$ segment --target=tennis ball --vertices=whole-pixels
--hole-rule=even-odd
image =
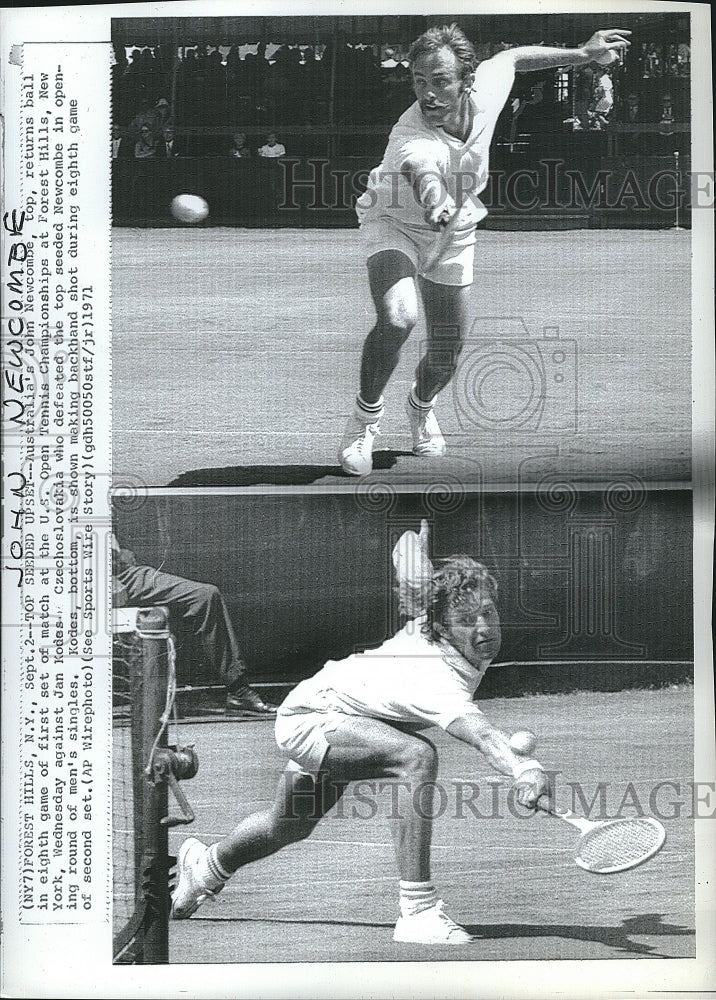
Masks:
[[[173,199],[171,205],[171,211],[175,218],[184,223],[193,224],[204,220],[209,215],[209,208],[207,203],[201,196],[189,194],[180,194]]]
[[[530,731],[525,730],[516,732],[511,736],[509,741],[511,749],[516,753],[523,755],[531,754],[534,750],[537,744],[537,738],[535,734]]]

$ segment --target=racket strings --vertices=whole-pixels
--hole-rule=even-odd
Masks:
[[[583,836],[579,848],[579,856],[584,865],[591,870],[596,871],[631,865],[648,856],[661,845],[660,830],[648,820],[631,819],[612,823],[607,823],[590,831]]]

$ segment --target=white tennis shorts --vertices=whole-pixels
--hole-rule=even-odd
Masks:
[[[326,735],[335,731],[348,718],[345,714],[335,710],[309,711],[295,713],[283,712],[279,709],[275,724],[275,735],[278,746],[290,757],[289,769],[314,776],[320,770],[329,745]]]
[[[399,250],[411,260],[418,274],[423,274],[421,263],[439,235],[430,230],[383,217],[365,219],[359,226],[365,245],[367,258],[385,250]],[[467,286],[473,283],[475,227],[470,226],[455,233],[442,258],[426,277],[433,283],[455,286]]]

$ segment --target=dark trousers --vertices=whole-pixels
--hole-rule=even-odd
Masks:
[[[129,605],[142,607],[165,605],[169,611],[171,629],[176,632],[180,645],[183,636],[191,636],[199,642],[212,676],[202,681],[220,682],[230,687],[242,678],[246,669],[225,601],[218,588],[210,584],[196,582],[165,573],[148,566],[131,566],[122,569],[115,577],[125,589]],[[194,684],[198,678],[191,677]]]

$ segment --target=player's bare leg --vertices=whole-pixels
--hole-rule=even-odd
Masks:
[[[471,286],[459,286],[440,284],[421,278],[420,289],[425,311],[427,338],[427,349],[416,369],[416,387],[419,398],[423,400],[433,400],[440,391],[446,387],[454,375],[470,321]]]
[[[430,878],[430,841],[432,824],[429,803],[418,812],[412,806],[412,794],[419,785],[434,781],[437,773],[437,760],[434,746],[426,739],[416,734],[407,734],[379,720],[347,718],[337,730],[326,735],[329,745],[320,782],[287,768],[279,781],[272,806],[246,818],[217,845],[217,859],[224,871],[232,873],[245,864],[278,851],[282,846],[308,837],[319,821],[338,799],[349,781],[374,778],[398,779],[399,783],[394,835],[400,878],[417,880]]]
[[[228,874],[232,874],[244,865],[277,852],[281,848],[304,839],[312,833],[318,823],[340,798],[347,785],[326,771],[316,778],[287,768],[280,777],[272,804],[266,809],[259,811],[243,819],[230,834],[217,844],[217,858],[223,870]]]
[[[407,256],[398,250],[386,250],[371,256],[368,260],[367,265],[370,288],[376,312],[376,323],[366,339],[363,347],[360,380],[360,395],[366,402],[373,403],[378,401],[400,358],[400,351],[417,321],[418,305],[414,266]]]
[[[272,805],[244,819],[227,837],[208,848],[193,839],[185,842],[179,853],[179,881],[173,898],[172,915],[177,920],[190,916],[207,897],[218,893],[233,873],[243,866],[309,836],[323,816],[341,797],[348,781],[366,778],[396,779],[397,797],[391,801],[393,832],[401,884],[401,916],[395,931],[395,940],[458,944],[471,942],[471,937],[445,915],[430,877],[430,844],[432,831],[430,789],[437,776],[437,756],[433,744],[418,734],[406,733],[377,719],[347,719],[335,731],[326,735],[330,746],[323,761],[325,770],[317,780],[287,769],[280,779]],[[423,793],[420,810],[415,809],[413,795],[419,787]]]
[[[394,932],[394,941],[408,943],[469,944],[475,939],[446,915],[431,879],[430,860],[434,788],[437,775],[437,754],[433,743],[409,727],[399,728],[377,720],[357,718],[348,720],[327,737],[330,745],[326,760],[333,776],[378,777],[394,780],[391,801],[392,830],[400,879],[400,916]],[[420,788],[420,809],[416,808],[415,793]]]
[[[352,475],[364,475],[372,471],[372,452],[374,440],[379,432],[379,424],[383,411],[383,391],[398,362],[402,346],[410,334],[417,319],[418,306],[414,266],[408,257],[398,250],[386,250],[371,256],[367,263],[370,288],[376,311],[376,323],[365,340],[362,353],[359,394],[342,439],[339,458],[344,471]]]
[[[417,733],[404,732],[378,719],[348,719],[336,730],[327,736],[330,746],[325,762],[335,781],[350,774],[351,780],[374,778],[395,779],[395,791],[390,804],[391,827],[400,879],[412,881],[430,880],[430,849],[432,830],[431,805],[427,794],[419,811],[414,808],[413,794],[420,785],[425,793],[431,793],[437,774],[437,756],[433,743]]]
[[[446,446],[433,409],[438,393],[445,388],[454,375],[469,320],[470,287],[438,284],[421,277],[420,290],[425,309],[427,341],[425,352],[416,370],[416,376],[406,406],[413,437],[413,451],[424,457],[439,457],[445,454]]]
[[[190,838],[182,844],[177,856],[177,884],[172,896],[171,919],[187,919],[207,900],[221,891],[231,875],[244,865],[277,852],[283,847],[308,837],[322,817],[340,799],[347,783],[335,780],[326,773],[316,778],[287,768],[279,779],[272,804],[267,808],[256,812],[243,819],[227,837],[209,847],[195,838]]]

